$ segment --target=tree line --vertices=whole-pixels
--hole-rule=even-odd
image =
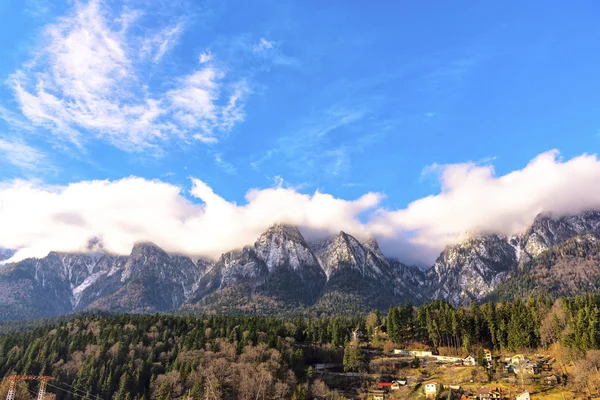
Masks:
[[[486,304],[473,303],[468,307],[453,307],[444,301],[436,301],[417,307],[407,303],[391,307],[385,316],[378,312],[350,317],[285,317],[206,315],[199,316],[151,315],[86,315],[49,321],[41,325],[26,323],[22,329],[14,324],[0,336],[0,376],[5,377],[15,373],[52,376],[56,385],[67,384],[68,392],[51,389],[58,399],[96,398],[159,400],[186,398],[197,399],[273,399],[336,398],[323,381],[315,379],[311,365],[318,362],[342,362],[348,371],[368,371],[369,360],[356,340],[351,340],[353,331],[365,342],[388,341],[389,349],[417,344],[436,350],[443,348],[455,349],[457,353],[470,353],[476,347],[494,348],[500,351],[515,351],[549,346],[556,342],[583,355],[589,350],[600,349],[600,294],[556,299],[540,296]],[[7,392],[5,383],[0,389],[0,399]]]
[[[525,299],[505,300],[499,303],[489,302],[480,305],[476,302],[472,302],[469,307],[453,307],[445,302],[437,300],[419,307],[414,307],[408,303],[390,308],[385,319],[385,330],[390,340],[399,345],[407,345],[412,341],[429,345],[433,349],[444,347],[453,348],[460,352],[469,353],[475,345],[503,351],[513,351],[543,347],[559,342],[569,348],[581,351],[600,349],[600,294],[591,294],[569,298],[560,298],[553,301],[547,296],[538,296]],[[369,330],[372,334],[374,327],[372,323]]]

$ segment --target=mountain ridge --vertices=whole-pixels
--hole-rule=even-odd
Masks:
[[[444,249],[433,265],[427,270],[409,266],[396,259],[384,257],[374,236],[362,241],[343,231],[318,241],[307,242],[297,227],[284,224],[273,224],[251,245],[225,253],[216,261],[168,253],[152,242],[137,242],[127,257],[106,253],[98,240],[91,244],[87,253],[50,252],[45,258],[24,260],[0,266],[0,319],[59,315],[71,312],[92,309],[122,312],[146,312],[189,310],[205,312],[278,312],[282,310],[311,310],[315,312],[362,312],[406,301],[420,303],[438,298],[458,306],[499,296],[498,287],[508,294],[507,285],[518,286],[517,279],[543,288],[549,285],[558,293],[572,293],[573,287],[559,281],[570,275],[563,272],[564,266],[581,266],[583,272],[577,277],[587,291],[600,288],[600,281],[592,277],[600,260],[596,241],[600,234],[600,211],[587,211],[578,215],[563,217],[538,215],[530,227],[519,235],[508,237],[499,234],[473,235]],[[572,255],[567,259],[556,256],[566,252]]]

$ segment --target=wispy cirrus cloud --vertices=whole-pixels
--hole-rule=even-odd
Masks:
[[[271,70],[274,66],[294,68],[300,66],[300,61],[286,52],[284,48],[285,42],[275,40],[250,34],[243,34],[235,37],[221,38],[214,43],[213,49],[220,54],[226,54],[231,63],[238,64],[247,71],[252,74]],[[211,51],[206,54],[212,55]]]
[[[257,44],[254,45],[253,50],[254,52],[258,53],[262,53],[266,51],[271,50],[273,49],[275,45],[274,42],[270,41],[263,37],[261,37]]]
[[[177,41],[183,30],[183,24],[181,22],[173,26],[166,27],[159,32],[145,39],[142,43],[142,50],[143,55],[148,56],[154,63],[158,63],[162,58],[172,47],[176,45]]]
[[[323,112],[318,112],[313,116],[302,121],[297,128],[277,139],[275,145],[260,156],[253,159],[250,163],[251,167],[257,170],[267,169],[269,161],[276,159],[295,171],[296,175],[304,175],[311,174],[318,170],[322,176],[338,177],[351,169],[353,157],[363,151],[365,147],[376,139],[377,135],[365,128],[371,124],[367,121],[369,113],[367,109],[358,107],[332,107]]]
[[[27,144],[20,139],[11,138],[4,138],[0,137],[0,153],[5,161],[23,170],[32,171],[42,168],[48,168],[49,166],[46,161],[46,154],[43,152]]]
[[[176,46],[184,27],[181,21],[163,27],[153,34],[134,32],[131,28],[132,22],[140,17],[141,11],[126,9],[118,12],[108,9],[101,0],[92,0],[87,3],[76,3],[71,13],[43,29],[44,40],[32,54],[32,59],[11,75],[9,82],[22,114],[33,126],[46,128],[56,138],[81,148],[92,138],[104,140],[126,151],[158,150],[160,144],[172,139],[186,140],[197,139],[204,142],[215,142],[245,118],[243,110],[247,91],[243,81],[231,81],[224,69],[206,59],[184,75],[167,77],[168,89],[155,85],[147,72],[152,64],[159,63],[166,53]]]
[[[222,154],[221,153],[217,153],[214,157],[215,164],[224,171],[229,174],[234,174],[237,172],[237,168],[231,163],[227,161],[224,159]]]

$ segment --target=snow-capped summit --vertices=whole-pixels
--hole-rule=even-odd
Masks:
[[[313,248],[328,278],[325,288],[325,293],[331,296],[354,296],[367,307],[384,307],[397,299],[394,293],[394,273],[388,261],[383,257],[375,240],[371,240],[368,247],[352,236],[342,231],[338,234],[314,245]]]
[[[498,285],[542,253],[572,238],[587,234],[600,235],[600,211],[587,211],[577,215],[557,217],[545,214],[538,215],[530,227],[521,234],[510,238],[498,234],[480,235],[469,235],[455,245],[449,246],[442,252],[434,264],[427,272],[428,282],[431,297],[444,299],[455,305],[466,304],[473,300],[481,300],[494,291]]]
[[[363,277],[377,277],[385,274],[389,274],[390,268],[387,261],[379,249],[377,242],[372,238],[369,246],[364,245],[351,235],[342,231],[337,235],[329,238],[316,249],[316,254],[320,261],[325,272],[329,278],[340,271],[347,269],[351,269],[355,270]]]
[[[254,249],[258,257],[263,260],[270,272],[276,268],[286,266],[298,272],[303,266],[318,266],[318,262],[298,229],[293,226],[280,224],[276,224],[269,227],[257,240],[254,245]]]
[[[362,242],[345,232],[308,244],[297,227],[283,224],[272,225],[251,245],[225,253],[216,262],[168,253],[154,243],[142,242],[135,244],[128,256],[118,256],[106,253],[98,240],[92,240],[86,251],[78,253],[50,252],[46,257],[5,264],[0,270],[0,304],[4,305],[4,318],[46,317],[92,308],[126,312],[151,312],[171,310],[184,306],[208,310],[229,310],[237,312],[277,312],[282,309],[314,306],[316,311],[335,312],[365,311],[377,307],[383,309],[406,300],[417,303],[437,298],[459,305],[496,296],[500,291],[515,293],[545,293],[549,291],[568,294],[595,290],[600,287],[595,277],[600,274],[599,263],[600,212],[588,211],[575,216],[559,217],[540,215],[524,233],[510,238],[497,234],[471,234],[442,252],[432,267],[425,271],[385,257],[374,237]]]

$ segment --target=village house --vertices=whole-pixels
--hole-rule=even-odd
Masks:
[[[544,382],[547,385],[556,385],[560,383],[560,379],[555,375],[551,375],[543,378]]]
[[[494,387],[496,388],[480,388],[475,398],[478,400],[492,400],[503,399],[502,392],[498,387]]]
[[[516,396],[515,400],[531,400],[529,392],[526,391]]]
[[[509,374],[511,374],[515,373],[515,365],[509,362],[510,363],[505,364],[504,367],[505,371]]]
[[[525,366],[524,367],[524,372],[527,374],[538,374],[540,373],[540,369],[538,364],[533,362],[526,362]]]
[[[519,364],[525,361],[525,358],[523,354],[517,354],[511,357],[511,363],[514,364]]]
[[[427,398],[435,398],[437,394],[438,388],[438,383],[436,382],[425,382],[424,384],[424,388],[425,394]]]
[[[420,357],[418,358],[427,357],[432,357],[433,353],[430,351],[412,350],[398,349],[394,349],[394,354],[396,355],[407,356]]]
[[[406,386],[407,382],[405,379],[400,379],[402,380],[393,380],[390,388],[392,390],[399,390],[402,386]]]
[[[469,355],[463,359],[463,365],[470,365],[472,366],[476,365],[477,361],[476,360],[472,355]]]
[[[392,382],[379,382],[377,386],[378,389],[386,389],[390,390],[392,385]]]
[[[493,359],[491,351],[487,349],[484,349],[484,358],[488,363],[492,363]]]
[[[537,363],[531,362],[530,361],[526,361],[519,364],[513,366],[513,370],[518,374],[522,373],[524,374],[531,375],[538,374],[540,373],[540,369]]]

